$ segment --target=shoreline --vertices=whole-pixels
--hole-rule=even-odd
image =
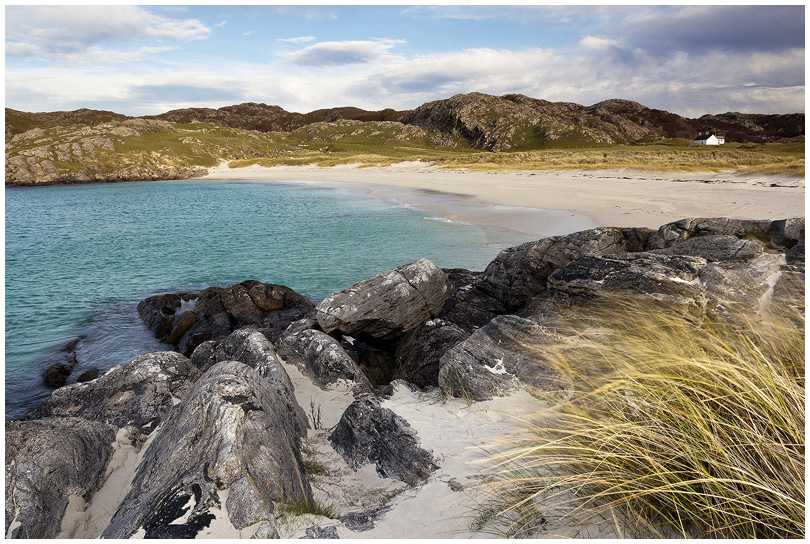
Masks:
[[[745,176],[733,173],[677,172],[648,172],[619,170],[589,171],[489,171],[445,170],[425,163],[405,162],[386,167],[359,167],[355,165],[328,167],[307,166],[249,167],[232,169],[224,162],[204,176],[193,179],[219,181],[291,182],[324,187],[342,188],[351,187],[365,188],[370,195],[385,198],[437,213],[450,220],[512,230],[540,237],[562,234],[595,227],[640,227],[657,228],[666,223],[689,217],[725,217],[741,219],[775,219],[787,217],[804,217],[804,179],[779,175]]]

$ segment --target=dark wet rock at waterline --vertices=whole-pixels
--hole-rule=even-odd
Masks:
[[[30,421],[7,421],[5,425],[5,483],[6,487],[5,518],[6,535],[13,526],[10,538],[54,538],[59,532],[70,494],[87,498],[102,485],[113,451],[116,429],[111,425],[74,417],[54,417]]]
[[[360,282],[343,291],[327,296],[316,308],[316,318],[322,329],[328,333],[336,332],[354,337],[366,336],[376,339],[394,339],[413,329],[440,312],[445,301],[452,293],[452,285],[444,272],[427,259],[421,259]]]
[[[146,451],[129,490],[103,533],[102,538],[129,538],[142,528],[146,538],[192,538],[208,527],[216,515],[211,510],[227,511],[230,522],[238,529],[273,518],[273,500],[311,500],[311,489],[298,462],[301,438],[305,436],[307,426],[286,403],[292,392],[270,383],[245,364],[235,361],[223,361],[210,368],[195,384],[171,414],[171,424],[162,427]]]
[[[175,352],[157,352],[138,356],[128,363],[111,369],[101,377],[89,382],[73,384],[56,390],[37,407],[24,415],[22,419],[29,420],[52,416],[77,416],[122,427],[130,425],[149,431],[153,430],[177,401],[182,398],[195,380],[200,376],[200,372],[190,364],[189,359]]]
[[[366,398],[355,401],[346,410],[329,438],[335,450],[342,455],[348,464],[356,470],[367,464],[374,463],[378,474],[382,477],[397,479],[411,485],[415,485],[427,478],[439,466],[433,460],[431,452],[421,448],[416,431],[402,418],[389,409],[382,407],[379,400],[375,398]]]
[[[81,373],[77,378],[77,383],[82,383],[94,380],[100,375],[101,371],[97,368],[91,368]]]
[[[190,355],[196,347],[204,341],[221,339],[235,330],[248,325],[260,326],[271,314],[299,307],[313,307],[311,302],[288,287],[249,280],[227,287],[211,287],[196,293],[164,294],[152,296],[140,302],[137,309],[142,320],[158,339],[176,347],[182,353]],[[290,319],[301,318],[298,313]]]
[[[43,383],[46,387],[53,388],[58,388],[64,386],[69,376],[78,363],[76,352],[76,348],[80,340],[78,337],[70,341],[53,353],[45,357],[44,361],[40,364],[46,368],[43,377]]]

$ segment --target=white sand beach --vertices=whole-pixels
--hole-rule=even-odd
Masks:
[[[537,237],[559,234],[600,226],[656,228],[665,223],[688,217],[727,217],[745,219],[777,219],[805,216],[805,184],[802,178],[779,175],[739,175],[735,173],[612,171],[506,171],[490,172],[447,170],[421,162],[405,162],[386,167],[360,167],[353,165],[324,168],[311,166],[270,168],[257,166],[232,169],[225,163],[209,170],[209,174],[201,179],[305,183],[320,186],[342,186],[353,184],[364,188],[373,194],[443,214],[448,219],[516,230]]]

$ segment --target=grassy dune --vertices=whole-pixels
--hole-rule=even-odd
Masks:
[[[691,317],[674,308],[653,307],[635,302],[613,301],[590,318],[613,332],[592,340],[599,348],[600,357],[559,358],[556,365],[570,385],[570,399],[550,398],[554,407],[526,424],[523,439],[497,446],[499,452],[490,458],[496,477],[481,508],[477,527],[500,535],[530,536],[539,523],[556,516],[563,525],[577,526],[594,519],[611,519],[625,536],[661,536],[661,527],[687,537],[720,538],[803,538],[805,534],[805,445],[804,312],[784,306],[755,321],[744,315]]]
[[[677,147],[665,145],[633,146],[614,146],[561,150],[547,150],[493,153],[468,150],[407,147],[394,147],[388,148],[368,146],[358,150],[346,148],[328,152],[317,148],[287,156],[241,160],[232,162],[231,167],[241,167],[256,164],[264,166],[297,165],[310,165],[329,166],[358,163],[371,166],[387,166],[398,161],[411,160],[430,162],[447,169],[496,170],[516,170],[629,169],[667,171],[716,171],[730,170],[751,174],[787,174],[804,177],[804,144],[776,144],[758,145],[731,144],[721,148]]]

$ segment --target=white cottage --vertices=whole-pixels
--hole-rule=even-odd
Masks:
[[[702,135],[693,140],[692,139],[692,143],[698,145],[715,145],[715,146],[724,144],[725,140],[724,136],[717,137],[714,133],[709,135]]]

